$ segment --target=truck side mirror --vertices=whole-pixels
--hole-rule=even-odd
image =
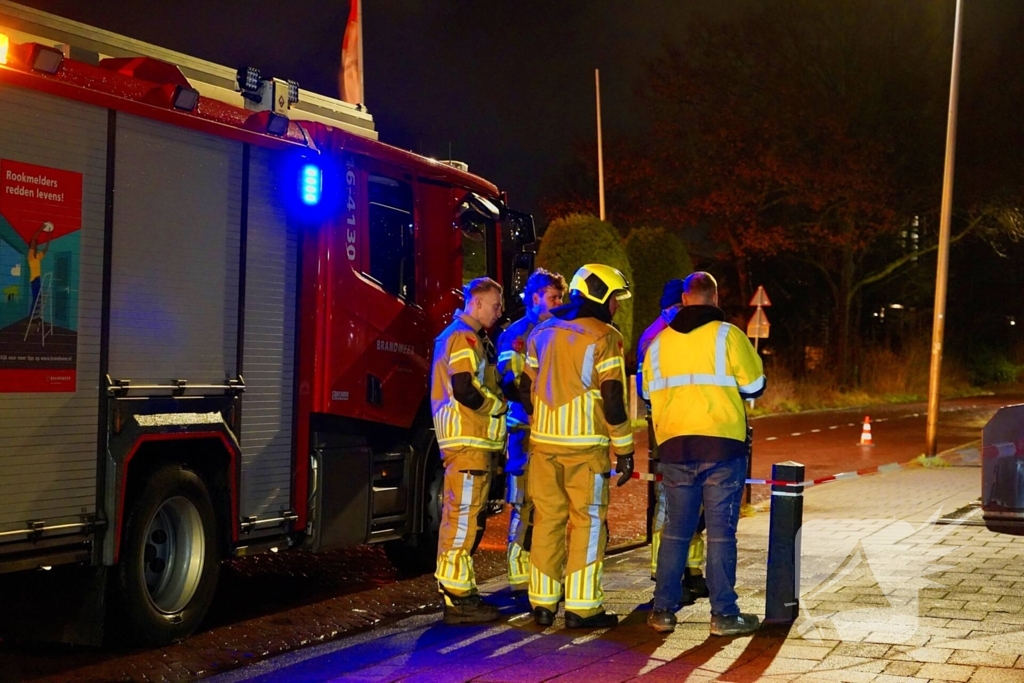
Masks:
[[[521,252],[516,254],[513,260],[512,287],[517,296],[521,296],[524,291],[526,282],[535,269],[535,253],[531,252]]]
[[[532,215],[511,210],[507,210],[504,220],[508,223],[507,234],[511,236],[512,241],[521,248],[536,242],[537,238],[535,223]]]

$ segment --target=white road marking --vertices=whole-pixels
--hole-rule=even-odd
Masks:
[[[512,628],[506,624],[502,624],[491,628],[476,635],[465,639],[447,647],[438,650],[438,654],[446,654],[499,634]]]
[[[498,648],[491,654],[487,658],[499,657],[509,653],[541,638],[546,634],[560,629],[552,627],[553,628],[546,629],[544,633],[540,633],[532,635],[519,641],[514,642],[502,647]]]

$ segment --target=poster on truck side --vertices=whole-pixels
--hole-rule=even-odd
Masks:
[[[0,393],[23,392],[74,392],[76,387],[78,333],[78,304],[83,184],[82,173],[0,158]]]

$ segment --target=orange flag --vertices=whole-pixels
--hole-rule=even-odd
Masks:
[[[341,60],[338,78],[340,98],[344,101],[354,104],[364,103],[363,86],[361,8],[362,0],[350,0],[350,10],[343,41]]]

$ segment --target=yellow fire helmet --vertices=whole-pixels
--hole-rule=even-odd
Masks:
[[[578,269],[574,275],[570,284],[570,290],[578,292],[584,297],[599,304],[605,304],[613,294],[617,300],[630,299],[629,283],[620,271],[610,266],[602,264],[587,264]]]

